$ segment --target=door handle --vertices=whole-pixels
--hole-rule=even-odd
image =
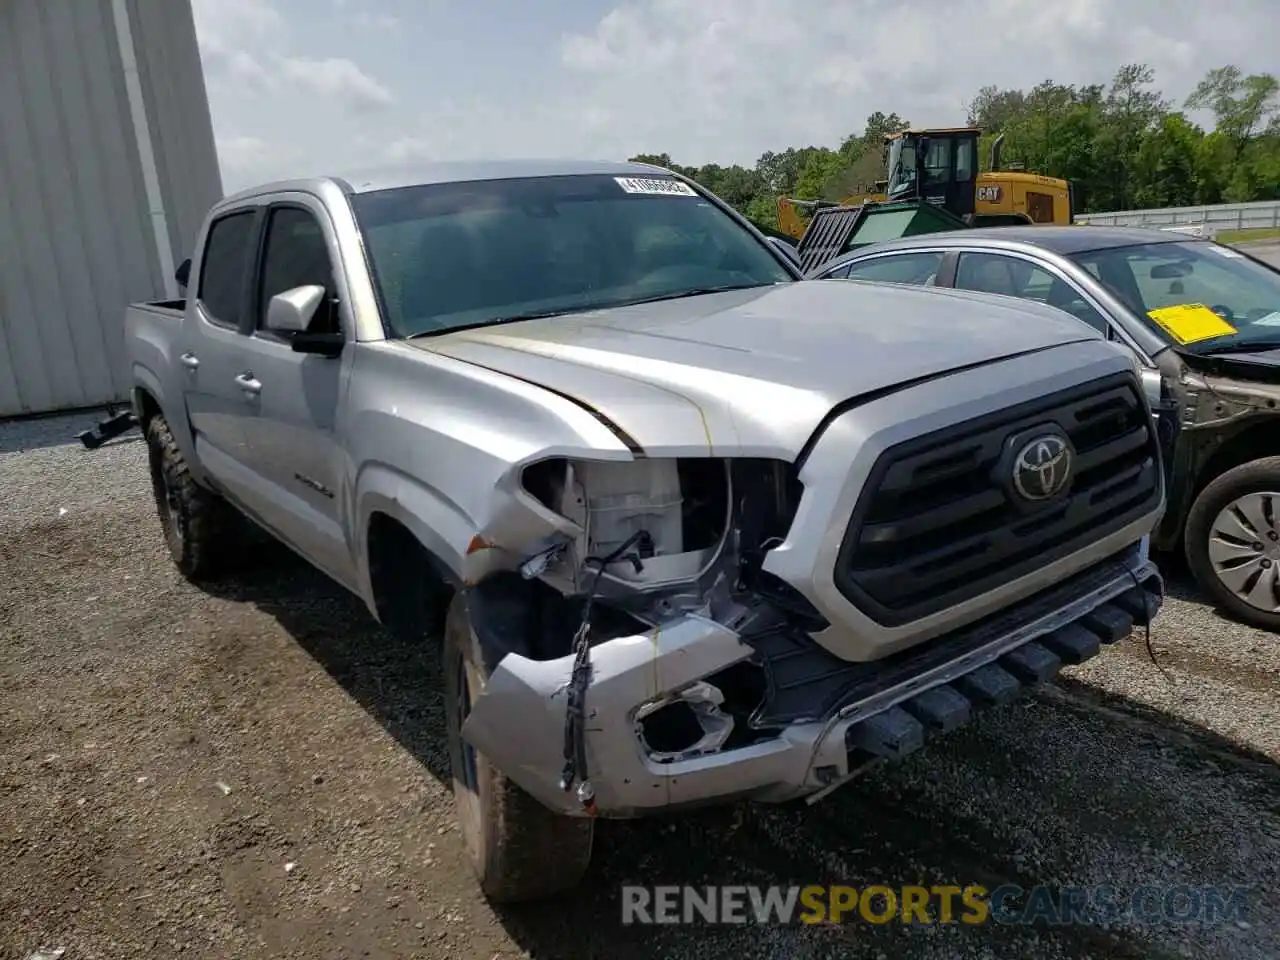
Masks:
[[[261,382],[253,377],[251,373],[242,373],[234,378],[236,383],[244,392],[255,395],[259,394],[262,388]]]
[[[188,352],[180,355],[180,361],[184,367],[193,370],[199,367],[199,359],[193,354]]]

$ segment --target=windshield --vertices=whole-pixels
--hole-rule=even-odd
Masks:
[[[886,196],[890,198],[914,189],[916,174],[916,161],[914,140],[907,137],[900,137],[891,142],[888,161],[889,176]]]
[[[353,207],[363,235],[377,291],[390,328],[400,337],[418,336],[524,317],[573,312],[711,291],[766,285],[795,280],[770,249],[714,204],[675,179],[577,175],[422,185],[353,196]]]
[[[1182,241],[1121,247],[1078,254],[1071,257],[1151,323],[1167,342],[1187,346],[1193,353],[1280,343],[1280,274],[1230,248],[1206,242]]]

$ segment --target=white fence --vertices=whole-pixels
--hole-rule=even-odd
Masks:
[[[1240,230],[1262,228],[1280,228],[1280,201],[1261,201],[1261,202],[1094,213],[1077,215],[1076,222],[1086,224],[1171,229],[1211,237],[1224,230]]]

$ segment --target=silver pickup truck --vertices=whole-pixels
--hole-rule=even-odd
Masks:
[[[322,178],[271,184],[223,199],[206,218],[193,259],[179,268],[185,301],[131,305],[126,319],[136,412],[148,439],[155,496],[169,550],[192,580],[227,571],[246,515],[359,597],[388,629],[442,646],[456,811],[484,892],[495,900],[541,897],[575,884],[588,864],[595,816],[622,817],[739,798],[776,802],[823,795],[876,762],[897,758],[1149,622],[1164,596],[1146,541],[1164,506],[1159,454],[1134,363],[1066,313],[1001,298],[882,285],[802,282],[787,256],[718,199],[665,170],[634,164],[531,162],[434,166],[358,179]]]

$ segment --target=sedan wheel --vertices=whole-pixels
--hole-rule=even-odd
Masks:
[[[1185,547],[1188,563],[1199,584],[1225,612],[1242,621],[1269,630],[1280,631],[1280,458],[1264,458],[1232,469],[1215,478],[1197,497],[1187,517]]]

